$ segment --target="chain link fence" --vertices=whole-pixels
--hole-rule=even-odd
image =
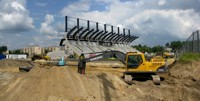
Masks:
[[[196,30],[198,31],[193,32],[191,35],[186,41],[184,45],[181,50],[183,54],[184,53],[200,53],[200,37],[199,33],[200,35],[200,30]]]

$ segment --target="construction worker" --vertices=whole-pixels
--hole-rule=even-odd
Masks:
[[[78,71],[78,73],[82,74],[86,74],[85,73],[86,62],[84,60],[85,58],[83,52],[79,57]]]

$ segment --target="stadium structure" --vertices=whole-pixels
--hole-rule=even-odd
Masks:
[[[131,52],[138,51],[129,45],[136,39],[139,37],[130,34],[130,29],[128,29],[112,26],[114,25],[105,24],[97,22],[82,19],[66,16],[65,17],[65,31],[66,33],[64,37],[60,41],[60,46],[65,49],[66,53],[68,54],[72,54],[77,53],[75,54],[79,55],[82,53],[91,53],[104,51],[109,50],[117,50],[125,53],[127,52]]]

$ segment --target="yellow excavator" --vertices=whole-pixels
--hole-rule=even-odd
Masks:
[[[42,60],[51,60],[51,58],[49,56],[41,54],[35,54],[37,55],[33,55],[33,57],[31,59],[32,61],[44,59]]]
[[[174,53],[166,51],[166,52],[163,53],[163,57],[166,58],[174,58]]]
[[[118,58],[126,67],[126,68],[123,74],[124,74],[124,81],[129,84],[131,84],[133,79],[144,78],[151,78],[153,81],[155,85],[160,84],[160,76],[156,74],[161,73],[166,73],[167,71],[167,64],[162,56],[157,56],[153,58],[149,61],[146,60],[144,55],[143,53],[135,52],[129,52],[125,54],[125,53],[118,51],[113,50],[109,50],[109,51],[98,52],[99,55],[97,55],[93,57],[87,58],[83,60],[79,60],[79,64],[81,62],[90,62],[100,60],[107,58]]]

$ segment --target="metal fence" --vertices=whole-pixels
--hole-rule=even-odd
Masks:
[[[199,33],[200,35],[200,30],[196,30],[198,31],[193,32],[189,38],[187,40],[181,50],[183,54],[184,53],[188,52],[191,53],[200,53],[200,37]]]

